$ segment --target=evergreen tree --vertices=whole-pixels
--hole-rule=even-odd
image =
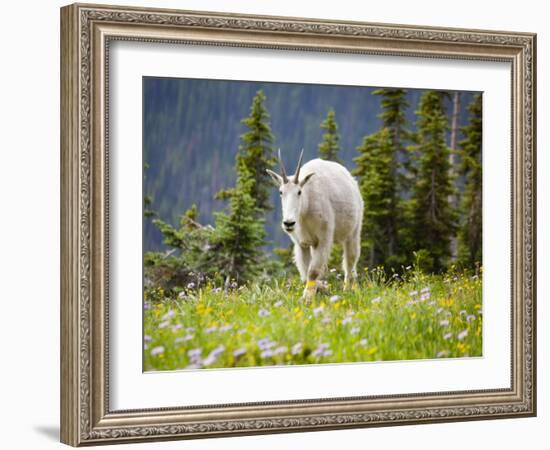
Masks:
[[[197,287],[215,274],[216,267],[206,260],[211,243],[214,230],[210,225],[204,226],[197,222],[198,212],[198,207],[194,203],[180,218],[179,229],[157,217],[152,221],[161,233],[163,237],[163,243],[171,249],[165,252],[145,252],[144,257],[144,264],[145,276],[154,284],[161,286],[166,289],[179,288],[185,287],[189,282],[193,282]]]
[[[212,264],[216,266],[218,272],[224,276],[226,287],[231,279],[239,283],[246,282],[259,272],[261,249],[265,239],[264,220],[258,217],[258,208],[255,200],[251,193],[255,182],[253,176],[245,170],[240,170],[234,190],[233,188],[227,213],[223,212],[215,212],[215,219],[216,225],[212,243],[213,247],[209,253]]]
[[[259,215],[264,211],[274,209],[270,203],[271,185],[271,180],[265,169],[272,168],[276,162],[272,147],[273,137],[269,123],[269,114],[265,106],[266,97],[260,89],[253,98],[249,116],[241,121],[249,129],[240,136],[241,142],[236,159],[236,167],[237,177],[252,177],[252,181],[249,192],[254,200]],[[233,189],[219,191],[215,198],[226,199],[235,193]]]
[[[396,239],[395,216],[397,198],[394,177],[392,171],[392,161],[394,157],[394,150],[390,128],[383,128],[377,132],[365,137],[361,145],[357,149],[360,154],[355,160],[357,165],[352,174],[358,176],[359,185],[364,204],[364,213],[363,217],[361,263],[371,268],[382,265],[389,269],[396,264]]]
[[[319,156],[321,159],[339,162],[338,154],[340,149],[339,144],[340,137],[338,133],[338,126],[335,119],[335,110],[329,110],[325,119],[321,124],[321,129],[326,130],[322,137],[322,141],[319,145]]]
[[[441,271],[450,257],[450,241],[456,230],[456,211],[452,209],[448,200],[453,192],[452,180],[449,175],[449,149],[446,144],[446,132],[448,128],[448,121],[443,108],[443,98],[440,92],[428,91],[422,95],[417,112],[417,144],[410,148],[417,158],[416,179],[412,189],[412,195],[407,205],[407,213],[410,224],[405,237],[408,249],[422,256],[422,261],[415,261],[427,271]]]
[[[382,122],[382,126],[389,129],[392,145],[394,149],[394,155],[391,162],[394,175],[397,184],[396,188],[398,192],[406,193],[409,189],[411,184],[409,176],[410,166],[410,158],[408,153],[406,144],[411,138],[411,132],[407,129],[406,109],[410,106],[406,98],[407,92],[405,89],[393,88],[382,88],[374,91],[373,94],[382,97],[381,102],[382,112],[378,115]]]
[[[460,226],[458,235],[459,247],[459,260],[466,265],[473,266],[482,261],[482,156],[481,152],[482,146],[482,95],[476,95],[468,107],[470,118],[468,125],[462,128],[464,139],[459,143],[461,162],[458,173],[464,178],[464,191],[461,203],[461,207],[463,214],[463,221]]]

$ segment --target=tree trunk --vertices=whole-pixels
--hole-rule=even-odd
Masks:
[[[452,181],[456,174],[455,167],[457,163],[457,154],[456,156],[458,133],[459,129],[458,122],[460,111],[460,92],[455,92],[453,96],[453,109],[451,121],[450,147],[449,162],[450,167],[449,171],[449,175]],[[453,236],[451,239],[451,257],[454,262],[457,258],[458,250],[457,236]],[[455,210],[458,208],[458,200],[456,194],[454,193],[448,196],[448,201],[452,209]]]

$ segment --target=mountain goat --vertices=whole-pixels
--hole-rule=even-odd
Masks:
[[[282,228],[294,243],[294,260],[302,280],[306,284],[302,299],[309,300],[314,297],[318,287],[320,278],[326,269],[333,243],[340,243],[343,247],[343,268],[345,275],[345,287],[349,286],[350,280],[357,278],[356,266],[360,253],[360,244],[363,213],[363,201],[356,181],[345,167],[338,163],[320,159],[313,159],[302,166],[303,149],[299,158],[296,173],[292,176],[287,176],[280,152],[278,155],[281,175],[268,169],[267,171],[279,187],[282,204]]]

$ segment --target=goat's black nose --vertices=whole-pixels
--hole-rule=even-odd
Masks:
[[[295,227],[293,226],[297,223],[294,221],[284,221],[283,223],[286,228],[290,228]]]

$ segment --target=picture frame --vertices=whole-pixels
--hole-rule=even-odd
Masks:
[[[526,33],[378,24],[235,14],[75,4],[61,8],[61,441],[72,446],[288,432],[536,416],[536,90],[536,34]],[[327,398],[296,399],[218,404],[115,410],[111,408],[109,301],[110,269],[109,211],[110,159],[109,84],[110,45],[116,41],[151,42],[162,44],[202,45],[335,54],[377,55],[447,60],[507,62],[511,68],[511,199],[510,387],[505,388]]]

